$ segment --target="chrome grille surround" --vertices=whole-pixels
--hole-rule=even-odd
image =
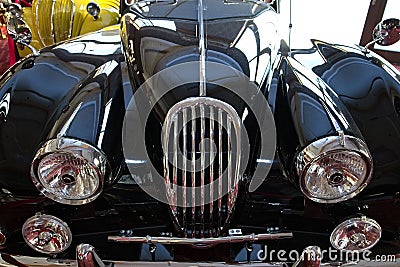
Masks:
[[[75,8],[75,4],[73,0],[40,0],[36,2],[34,7],[36,28],[40,39],[44,46],[51,45],[64,40],[68,39],[72,37],[72,33],[74,20]]]
[[[220,236],[226,228],[234,208],[238,192],[238,188],[241,177],[241,139],[242,123],[235,109],[223,101],[207,97],[192,97],[184,100],[174,105],[167,114],[163,128],[162,139],[164,154],[163,163],[167,197],[173,218],[183,236],[195,238],[212,237]]]

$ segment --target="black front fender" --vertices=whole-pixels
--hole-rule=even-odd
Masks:
[[[109,99],[115,96],[107,89],[111,86],[116,93],[119,89],[119,78],[120,69],[105,77],[101,74],[110,70],[109,65],[118,65],[123,59],[120,49],[119,30],[107,32],[106,47],[101,55],[97,54],[91,54],[91,47],[95,44],[101,42],[103,31],[81,37],[69,42],[64,43],[57,46],[44,49],[38,57],[31,56],[18,62],[3,75],[0,80],[0,184],[12,192],[24,194],[37,194],[34,186],[30,179],[30,165],[37,150],[44,141],[52,136],[58,126],[57,122],[61,122],[64,116],[68,116],[68,110],[73,110],[74,100],[84,88],[95,76],[100,85],[98,94],[103,96],[102,100]],[[91,125],[87,122],[83,128],[98,127],[91,131],[99,131],[100,122],[96,125]],[[99,114],[105,109],[96,109]],[[86,136],[75,136],[84,140]],[[109,40],[113,34],[114,38]]]

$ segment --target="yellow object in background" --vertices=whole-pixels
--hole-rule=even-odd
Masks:
[[[32,31],[32,40],[31,44],[34,48],[39,49],[80,35],[98,30],[111,25],[119,23],[119,10],[120,0],[97,0],[96,2],[88,0],[33,0],[31,8],[27,7],[23,8],[23,19]],[[86,7],[90,3],[96,3],[100,8],[100,13],[95,17],[89,14]],[[25,56],[31,53],[30,49],[26,47],[18,47],[18,52],[21,57]]]

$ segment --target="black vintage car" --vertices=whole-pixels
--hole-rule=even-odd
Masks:
[[[220,0],[163,0],[126,2],[122,7],[121,24],[48,47],[16,63],[0,79],[0,250],[2,261],[19,266],[43,265],[72,266],[118,266],[122,262],[155,261],[215,262],[269,265],[272,261],[295,266],[320,266],[321,261],[335,266],[356,260],[372,260],[384,256],[394,262],[400,251],[400,73],[384,59],[364,47],[351,47],[312,40],[312,49],[292,50],[279,38],[277,20],[279,2]],[[400,20],[390,19],[379,24],[374,33],[376,43],[389,44],[399,40]]]

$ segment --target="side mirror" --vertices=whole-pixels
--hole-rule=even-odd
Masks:
[[[32,33],[30,29],[26,23],[20,18],[13,16],[15,17],[9,17],[7,24],[7,31],[10,36],[15,42],[23,45],[26,46],[32,50],[33,54],[38,55],[40,55],[39,54],[35,48],[30,45],[30,44],[32,40]]]
[[[22,9],[21,5],[14,3],[10,3],[12,4],[9,4],[7,8],[7,12],[12,16],[10,17],[14,17],[21,18],[22,16]]]
[[[23,20],[19,18],[13,17],[8,19],[7,26],[7,31],[11,38],[18,43],[20,43],[24,45],[28,45],[31,43],[32,39],[32,34],[29,28]]]
[[[394,44],[400,40],[400,19],[391,18],[385,20],[380,23],[374,28],[373,35],[374,42],[382,46],[388,46]]]

